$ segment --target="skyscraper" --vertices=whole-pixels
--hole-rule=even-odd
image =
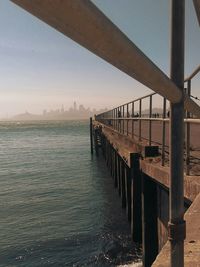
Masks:
[[[78,110],[77,109],[77,105],[75,100],[74,102],[74,111]]]
[[[64,113],[64,106],[62,105],[61,109],[61,113]]]

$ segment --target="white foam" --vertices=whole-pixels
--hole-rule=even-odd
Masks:
[[[142,262],[137,262],[139,263],[133,263],[122,265],[117,266],[119,267],[142,267],[142,265],[143,267]]]

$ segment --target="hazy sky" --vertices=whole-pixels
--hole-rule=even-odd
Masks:
[[[151,91],[114,67],[105,62],[60,33],[18,7],[8,0],[0,0],[0,117],[8,116],[26,111],[34,113],[41,113],[43,109],[50,109],[59,108],[62,104],[67,108],[71,106],[74,100],[86,106],[101,108],[106,106],[110,108],[145,94]],[[93,2],[147,55],[164,71],[169,75],[170,27],[170,0],[94,0]],[[190,74],[200,63],[200,32],[194,9],[191,0],[186,0],[186,58],[185,75]],[[194,80],[192,90],[193,94],[200,97],[200,77]]]

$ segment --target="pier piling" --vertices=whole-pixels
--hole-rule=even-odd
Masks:
[[[141,174],[139,164],[139,159],[140,155],[137,153],[131,153],[130,156],[130,162],[131,170],[130,168],[131,176],[131,231],[132,239],[136,242],[142,243],[142,213],[141,194]]]
[[[120,161],[121,177],[121,198],[122,208],[126,208],[126,196],[125,181],[125,164],[122,158]]]
[[[143,267],[147,267],[151,266],[155,259],[158,253],[158,238],[157,231],[158,233],[157,222],[157,185],[150,180],[145,174],[142,174],[142,237],[143,259]]]
[[[125,192],[126,198],[126,211],[129,223],[130,221],[131,223],[131,180],[130,173],[130,169],[126,164],[125,169],[125,186],[126,194]]]
[[[92,117],[90,117],[90,140],[91,150],[91,154],[93,154],[93,128]]]

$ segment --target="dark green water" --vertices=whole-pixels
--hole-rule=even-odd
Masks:
[[[35,267],[40,266],[115,266],[137,261],[140,253],[137,245],[131,242],[129,226],[126,219],[125,213],[121,208],[120,200],[113,186],[113,182],[101,157],[97,160],[95,156],[91,157],[90,150],[88,122],[79,122],[13,123],[0,123],[0,266],[27,266]]]

